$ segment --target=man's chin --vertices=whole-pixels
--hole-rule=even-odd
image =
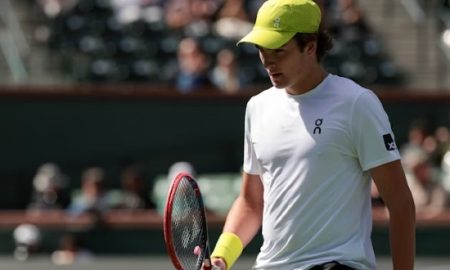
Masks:
[[[286,87],[284,84],[278,83],[272,81],[272,85],[276,88],[281,89],[287,88]]]

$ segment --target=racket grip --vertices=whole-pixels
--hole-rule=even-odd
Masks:
[[[220,270],[222,269],[218,266],[212,264],[209,259],[206,259],[205,261],[204,268],[202,269],[207,270]]]
[[[209,265],[211,266],[204,266],[204,268],[202,269],[207,270],[220,270],[222,269],[218,266],[214,265]]]

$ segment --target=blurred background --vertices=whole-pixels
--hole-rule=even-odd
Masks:
[[[182,170],[191,172],[199,180],[209,212],[211,242],[215,243],[230,205],[239,192],[243,147],[243,122],[246,103],[251,96],[269,87],[270,83],[259,61],[257,50],[251,46],[235,46],[236,42],[251,29],[262,0],[0,0],[0,267],[7,269],[52,269],[62,265],[74,265],[75,269],[171,269],[162,234],[162,213],[171,176]],[[450,4],[448,0],[317,0],[324,14],[323,23],[334,38],[334,48],[322,62],[329,72],[350,78],[373,91],[380,97],[391,121],[417,208],[418,222],[417,237],[418,269],[449,269],[450,265],[450,70]],[[373,188],[374,246],[380,260],[380,269],[390,269],[386,212],[377,191]],[[244,252],[244,259],[235,269],[249,269],[261,241],[259,236]]]

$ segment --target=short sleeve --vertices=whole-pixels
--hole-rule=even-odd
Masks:
[[[352,136],[355,148],[361,167],[365,171],[389,162],[400,159],[400,156],[395,142],[395,138],[387,115],[381,103],[374,93],[368,90],[359,96],[355,101],[353,105],[351,124]]]

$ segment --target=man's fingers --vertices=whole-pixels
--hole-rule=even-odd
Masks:
[[[201,248],[198,246],[197,245],[194,249],[194,253],[197,257],[198,256],[201,254]]]
[[[225,261],[221,258],[212,258],[212,265],[214,267],[210,269],[214,270],[227,270]]]
[[[202,267],[203,270],[226,270],[226,265],[223,259],[221,258],[211,258],[211,262],[209,268],[208,266],[204,264]],[[199,256],[201,256],[200,255],[202,251],[200,247],[201,246],[196,246],[193,251],[194,255]]]

